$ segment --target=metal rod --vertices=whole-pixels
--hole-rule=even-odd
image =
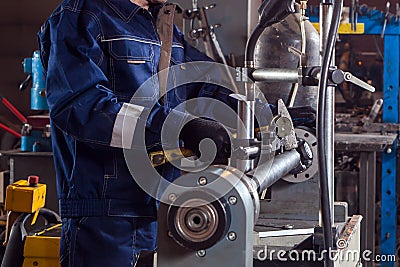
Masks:
[[[0,129],[2,129],[19,138],[23,137],[22,136],[21,134],[13,130],[7,126],[1,123],[0,124]]]
[[[263,69],[257,69],[252,72],[252,76],[255,81],[276,82],[284,82],[297,83],[299,79],[298,69],[293,69],[271,68],[265,68]]]
[[[259,165],[254,169],[246,174],[258,183],[258,192],[260,193],[276,182],[300,164],[300,156],[298,152],[294,149],[278,155],[271,160]]]
[[[334,218],[333,214],[334,208],[334,118],[335,88],[330,86],[327,89],[326,99],[325,122],[325,140],[328,142],[325,145],[327,153],[325,155],[327,166],[328,179],[330,207],[330,212],[332,220],[332,224],[334,224]],[[327,1],[326,4],[322,4],[320,7],[320,45],[321,65],[322,63],[322,56],[325,51],[327,42],[329,29],[331,25],[332,19],[332,15],[333,7],[332,2]],[[334,65],[334,57],[333,55],[331,65]]]
[[[254,116],[253,112],[255,104],[254,100],[238,101],[238,132],[237,136],[238,140],[250,140],[254,139]],[[254,160],[246,160],[236,159],[236,168],[244,172],[254,168]],[[254,92],[249,88],[247,88],[246,93],[246,99],[251,99],[252,95],[254,98]],[[246,84],[246,87],[253,87],[253,85]]]

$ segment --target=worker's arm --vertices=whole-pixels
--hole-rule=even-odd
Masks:
[[[187,99],[202,98],[209,98],[219,101],[200,101],[198,107],[198,114],[203,114],[210,117],[214,117],[217,113],[220,116],[226,113],[226,108],[230,108],[233,112],[237,110],[237,100],[229,95],[236,93],[234,92],[233,87],[226,78],[226,81],[220,78],[226,76],[225,68],[220,64],[216,63],[215,68],[210,64],[202,64],[202,62],[207,62],[212,63],[213,60],[190,45],[185,40],[180,32],[185,54],[185,62],[196,62],[198,67],[201,68],[200,72],[204,75],[203,80],[210,80],[210,83],[200,82],[194,82],[187,85]],[[228,88],[221,86],[221,84],[226,84]],[[222,103],[228,106],[221,105]]]
[[[130,147],[132,138],[124,138],[124,144],[122,144],[122,135],[126,136],[133,135],[136,126],[141,123],[146,125],[146,130],[156,133],[160,133],[162,122],[171,110],[157,104],[151,111],[145,107],[129,103],[123,103],[118,101],[116,96],[110,88],[110,82],[101,69],[107,68],[107,62],[103,62],[104,53],[100,46],[101,29],[96,20],[87,13],[77,13],[67,10],[51,18],[42,29],[39,36],[43,66],[47,73],[47,98],[50,109],[50,116],[53,124],[67,134],[83,142],[120,147]],[[145,112],[149,113],[148,119],[143,122],[143,116]],[[179,125],[179,121],[175,120],[171,122]],[[133,93],[137,88],[132,88]]]

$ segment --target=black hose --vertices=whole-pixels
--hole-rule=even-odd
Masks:
[[[248,41],[246,46],[245,59],[245,66],[248,67],[252,67],[254,66],[249,66],[247,65],[248,63],[253,61],[254,59],[254,53],[256,45],[257,42],[260,36],[263,32],[265,28],[259,24],[257,24],[250,37]]]
[[[251,63],[254,59],[254,53],[256,44],[261,34],[263,33],[264,29],[270,26],[275,23],[283,20],[290,14],[295,12],[294,3],[296,2],[293,0],[264,0],[259,9],[259,15],[260,15],[258,23],[252,33],[248,41],[246,46],[245,57],[245,67],[253,67]]]
[[[320,182],[322,214],[322,218],[324,237],[324,242],[325,250],[327,250],[329,255],[333,248],[332,223],[332,215],[330,212],[329,188],[328,181],[328,175],[326,157],[327,152],[324,145],[330,140],[326,140],[325,132],[326,126],[326,95],[328,91],[328,80],[330,64],[332,59],[335,46],[337,33],[340,21],[343,0],[334,0],[332,20],[329,30],[321,68],[321,75],[319,87],[319,94],[317,127],[318,147],[318,157]],[[326,266],[330,267],[333,266],[333,262],[331,258],[327,256]]]

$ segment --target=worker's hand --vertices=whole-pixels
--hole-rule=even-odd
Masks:
[[[214,161],[212,163],[223,163],[226,159],[230,157],[231,145],[230,139],[228,134],[225,128],[219,123],[215,121],[207,119],[200,118],[196,118],[187,123],[182,129],[180,133],[180,138],[184,143],[184,147],[191,150],[200,158],[202,156],[206,160]],[[208,158],[209,156],[208,151],[202,151],[204,155],[201,155],[199,146],[201,141],[207,138],[212,140],[216,146],[216,154],[215,159]]]

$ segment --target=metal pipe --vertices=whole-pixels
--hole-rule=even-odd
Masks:
[[[249,91],[245,93],[248,100],[242,102],[242,100],[238,101],[238,127],[237,140],[250,140],[254,139],[254,115],[253,111],[255,106],[254,95],[251,90],[247,90]],[[237,159],[235,167],[244,172],[254,168],[254,160],[245,160]],[[253,100],[249,100],[249,99],[253,97]],[[253,87],[253,84],[248,86]]]
[[[259,165],[254,169],[246,174],[253,179],[258,185],[258,192],[260,193],[283,177],[300,164],[300,154],[294,149],[278,155],[271,160]]]
[[[297,69],[293,69],[271,68],[264,68],[262,69],[257,69],[252,72],[252,77],[255,81],[274,82],[284,82],[297,83],[299,79],[299,74]]]
[[[218,61],[218,57],[217,53],[214,48],[212,38],[210,34],[209,25],[207,15],[205,9],[205,7],[201,7],[198,11],[199,17],[199,26],[204,29],[206,29],[206,32],[204,36],[204,46],[206,54],[207,55],[213,59],[214,61]]]
[[[332,219],[332,226],[334,223],[334,218],[333,214],[334,210],[334,122],[335,118],[334,114],[335,100],[335,87],[329,86],[328,85],[326,95],[325,114],[324,118],[325,124],[325,128],[324,132],[325,138],[326,143],[323,144],[326,149],[325,159],[327,168],[328,181],[329,193],[329,203],[330,215]],[[320,5],[320,19],[319,17],[320,25],[320,44],[321,66],[322,64],[322,56],[324,55],[328,38],[329,30],[331,26],[333,13],[333,7],[332,2],[328,1]],[[331,60],[330,65],[331,66],[335,64],[333,55]]]

